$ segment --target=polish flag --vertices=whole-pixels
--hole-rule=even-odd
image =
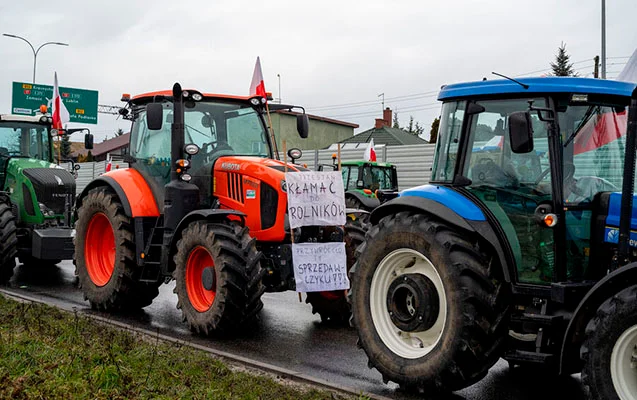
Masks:
[[[260,59],[261,58],[257,57],[249,92],[249,96],[260,96],[267,99],[267,94],[265,88],[263,76],[261,68]]]
[[[364,157],[365,161],[371,161],[375,162],[377,160],[376,155],[376,151],[375,153],[373,138],[372,138],[368,144],[365,150]]]
[[[64,125],[69,122],[70,118],[69,112],[62,101],[59,91],[57,74],[55,71],[54,80],[53,98],[52,105],[52,110],[53,128],[60,130],[62,130]]]
[[[105,172],[107,172],[111,171],[112,167],[112,160],[109,152],[107,155],[107,162],[105,168]]]

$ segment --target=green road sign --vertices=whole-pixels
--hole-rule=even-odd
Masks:
[[[13,82],[12,95],[12,114],[25,115],[35,115],[39,110],[41,105],[47,105],[50,113],[52,109],[53,87],[46,85],[17,82]],[[61,99],[68,110],[70,115],[70,122],[86,123],[97,124],[98,96],[98,91],[59,87]]]

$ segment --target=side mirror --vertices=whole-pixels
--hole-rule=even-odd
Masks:
[[[300,114],[298,115],[297,116],[297,130],[300,136],[300,137],[304,139],[308,137],[309,129],[309,119],[307,115],[305,114]]]
[[[84,145],[85,149],[89,150],[93,149],[93,143],[94,139],[92,134],[88,133],[86,135],[85,133],[84,143],[85,141]]]
[[[529,112],[520,111],[509,114],[509,137],[511,146],[511,150],[515,153],[522,154],[531,152],[534,148],[533,143],[533,130],[531,121],[531,117]]]
[[[163,108],[161,103],[150,103],[146,105],[146,117],[149,130],[159,130],[162,128],[163,120]]]

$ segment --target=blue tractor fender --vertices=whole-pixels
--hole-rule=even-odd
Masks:
[[[387,202],[378,207],[371,213],[370,220],[371,224],[377,224],[383,217],[403,211],[411,211],[430,215],[467,232],[474,233],[481,237],[490,245],[497,256],[503,269],[504,277],[507,282],[511,282],[511,277],[516,272],[511,270],[514,266],[511,255],[505,252],[506,240],[504,233],[496,234],[503,231],[495,221],[486,219],[485,213],[474,202],[457,191],[447,187],[431,185],[424,185],[402,191],[398,197]]]
[[[560,374],[567,374],[579,372],[581,364],[579,351],[584,339],[586,326],[591,319],[595,316],[600,305],[620,291],[629,287],[637,284],[637,261],[621,267],[607,275],[596,283],[587,293],[581,301],[575,311],[567,327],[564,337],[561,349],[559,370]]]

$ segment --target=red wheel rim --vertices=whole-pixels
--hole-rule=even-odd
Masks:
[[[93,215],[89,222],[85,238],[84,252],[87,271],[92,282],[97,286],[103,286],[107,284],[113,273],[116,253],[114,231],[108,218],[105,214],[100,212]]]
[[[189,300],[194,308],[200,312],[206,312],[212,305],[216,295],[216,278],[212,290],[206,290],[203,285],[202,275],[205,268],[210,267],[214,267],[214,262],[212,257],[208,250],[202,246],[198,246],[189,254],[186,266],[186,288]]]

